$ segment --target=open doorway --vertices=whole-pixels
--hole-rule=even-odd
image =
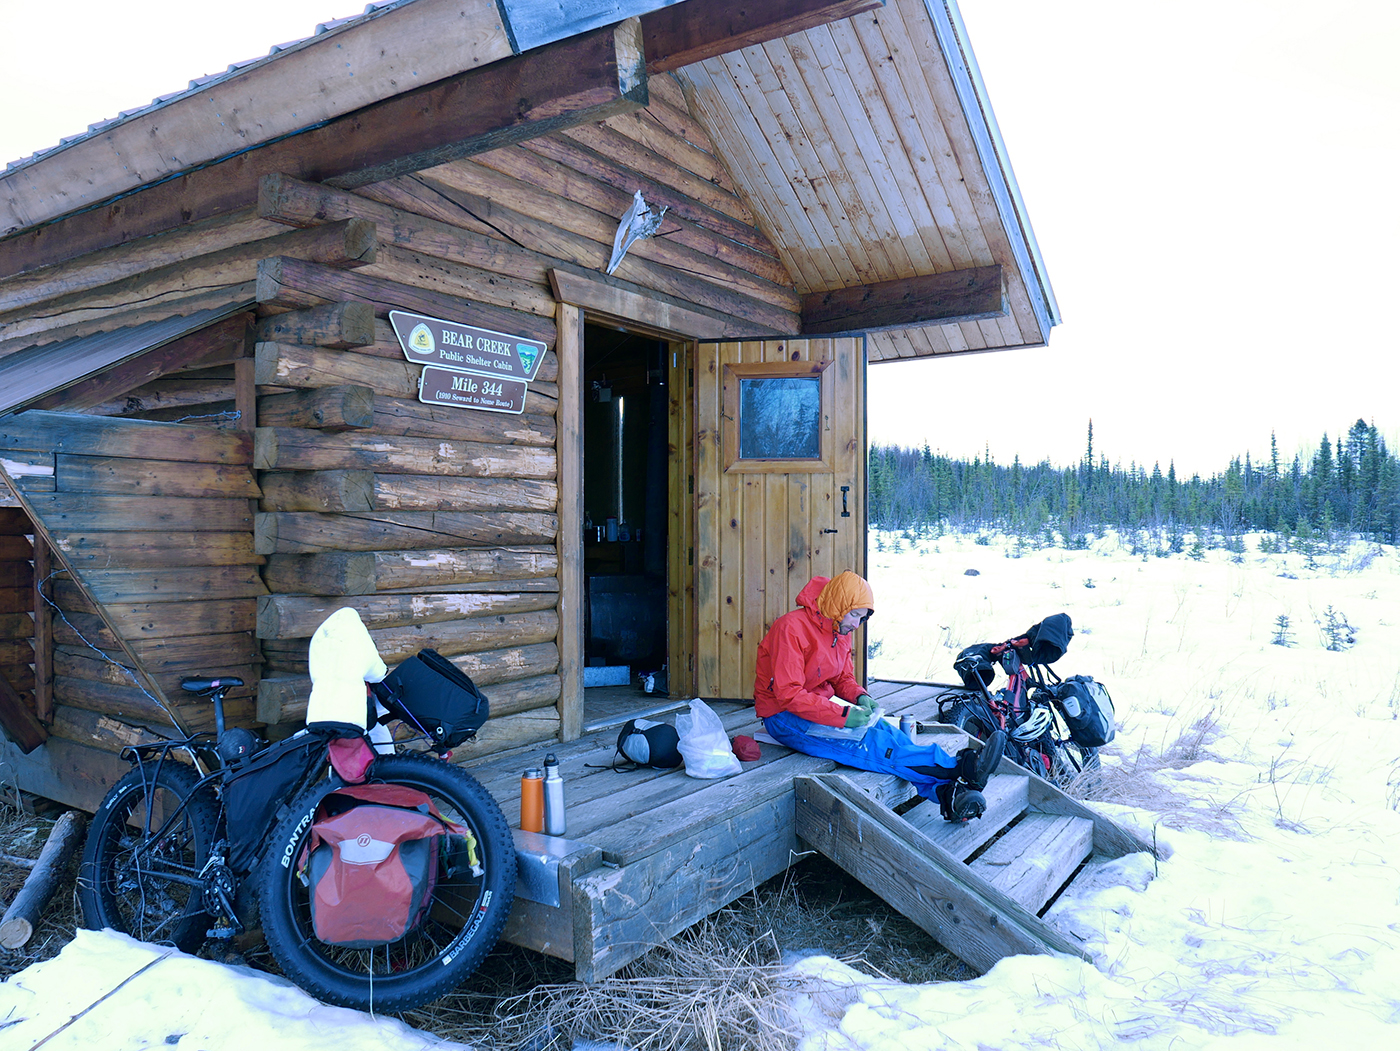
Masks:
[[[668,344],[652,337],[595,325],[584,325],[583,430],[585,635],[584,654],[584,729],[592,730],[620,724],[627,719],[675,707],[668,696],[667,655],[668,535]]]

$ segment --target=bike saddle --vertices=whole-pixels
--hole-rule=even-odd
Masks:
[[[243,680],[234,676],[224,676],[215,678],[187,677],[181,680],[181,685],[184,690],[199,695],[209,695],[218,690],[223,690],[244,685]]]

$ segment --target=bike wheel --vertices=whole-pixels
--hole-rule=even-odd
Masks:
[[[210,788],[200,786],[197,772],[172,760],[132,770],[112,787],[93,818],[79,870],[78,893],[85,926],[92,929],[110,928],[146,942],[169,943],[187,952],[195,952],[205,939],[209,918],[204,909],[201,872],[208,857],[217,824],[217,806]]]
[[[396,942],[369,949],[353,949],[321,943],[314,935],[310,905],[311,891],[297,875],[297,860],[319,804],[335,786],[323,782],[302,794],[275,830],[258,879],[261,916],[269,948],[286,975],[303,988],[327,1002],[362,1010],[402,1011],[427,1003],[459,985],[494,947],[511,911],[516,877],[516,859],[511,830],[493,797],[469,774],[432,757],[380,756],[371,769],[371,780],[414,788],[428,795],[443,818],[467,827],[478,841],[482,876],[464,872],[449,877],[441,868],[430,911],[421,924]]]
[[[985,704],[979,701],[959,701],[948,710],[946,716],[949,724],[965,731],[979,740],[985,740],[993,728],[989,721]]]
[[[1023,763],[1037,775],[1063,788],[1076,784],[1086,785],[1091,782],[1101,767],[1101,763],[1097,749],[1083,747],[1071,739],[1061,740],[1048,733],[1031,745],[1025,746],[1027,762]]]

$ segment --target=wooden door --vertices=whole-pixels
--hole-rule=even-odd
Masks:
[[[693,539],[694,638],[693,689],[684,692],[704,697],[751,698],[758,643],[776,618],[795,607],[795,596],[813,575],[831,576],[847,568],[865,574],[865,383],[864,340],[857,338],[700,344],[694,348]],[[791,383],[797,403],[796,415],[805,419],[813,404],[820,405],[813,445],[804,447],[802,435],[782,451],[799,455],[764,456],[771,448],[755,432],[762,389],[786,380],[815,381],[815,403],[810,384]],[[857,674],[864,676],[864,633],[856,640]]]

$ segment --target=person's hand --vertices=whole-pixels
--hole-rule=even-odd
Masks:
[[[845,728],[853,728],[863,726],[869,723],[873,714],[873,708],[868,708],[857,705],[848,707],[845,724]]]
[[[857,698],[855,703],[861,707],[873,711],[877,706],[877,702],[868,694],[863,694]]]

